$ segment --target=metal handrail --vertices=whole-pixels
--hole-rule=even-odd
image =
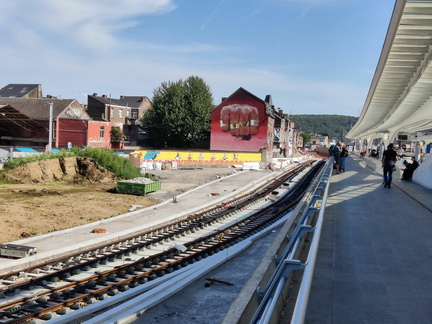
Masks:
[[[316,260],[324,216],[324,212],[329,188],[333,164],[333,158],[331,158],[326,170],[327,172],[327,181],[322,199],[321,206],[316,223],[313,237],[310,246],[309,252],[300,287],[297,297],[295,306],[291,320],[291,323],[296,324],[304,323],[308,304],[309,297]]]
[[[273,312],[282,294],[285,285],[291,273],[296,270],[304,270],[304,272],[291,323],[303,323],[306,312],[309,294],[318,247],[324,213],[325,205],[328,193],[333,164],[333,158],[330,158],[327,162],[319,182],[293,233],[292,237],[283,252],[279,262],[273,274],[266,287],[262,292],[258,286],[258,293],[263,297],[250,323],[253,324],[263,324],[270,323]],[[313,231],[313,236],[307,260],[303,265],[299,260],[294,259],[304,235]],[[317,221],[315,227],[307,225],[312,215],[318,211],[319,212]],[[318,201],[321,201],[320,207],[316,207]]]

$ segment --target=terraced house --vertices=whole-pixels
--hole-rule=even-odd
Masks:
[[[52,122],[52,148],[63,148],[71,146],[83,146],[107,148],[120,148],[127,142],[136,145],[138,138],[138,125],[137,121],[150,106],[150,100],[143,96],[123,96],[119,99],[112,99],[105,96],[99,97],[95,95],[89,97],[88,105],[81,104],[75,99],[59,99],[52,96],[43,97],[41,84],[10,84],[0,89],[0,146],[26,146],[43,148],[49,143],[49,122],[51,116]],[[112,140],[111,133],[112,127],[116,127],[127,136],[119,140]],[[50,107],[52,103],[52,114],[50,117]]]
[[[122,96],[118,99],[105,95],[99,96],[96,92],[92,95],[88,95],[87,110],[88,113],[93,120],[101,120],[109,122],[120,123],[123,125],[123,133],[125,134],[128,144],[135,147],[138,143],[139,129],[139,120],[147,110],[151,108],[151,103],[148,97],[144,96]]]

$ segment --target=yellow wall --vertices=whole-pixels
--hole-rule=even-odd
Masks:
[[[150,151],[134,151],[140,154],[140,159],[143,160],[166,161],[201,161],[212,162],[210,161],[245,162],[254,161],[261,161],[261,153],[257,153],[231,152],[207,152],[171,151],[163,151],[154,150]]]

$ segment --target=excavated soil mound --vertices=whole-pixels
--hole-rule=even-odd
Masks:
[[[115,176],[109,171],[100,167],[95,161],[86,158],[78,157],[69,157],[65,158],[45,160],[29,163],[9,171],[3,175],[6,181],[13,183],[39,183],[57,181],[75,182],[79,181],[81,182],[87,180],[87,181],[103,183],[108,182],[112,182],[115,180]]]

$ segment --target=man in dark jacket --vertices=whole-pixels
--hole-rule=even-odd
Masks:
[[[395,171],[395,164],[397,159],[397,155],[396,151],[393,150],[393,145],[392,143],[387,146],[387,150],[384,151],[382,161],[383,173],[385,188],[391,188],[392,176],[393,171]]]
[[[335,164],[336,174],[340,174],[340,159],[341,147],[342,145],[340,141],[339,140],[335,146],[334,145],[333,154]]]

